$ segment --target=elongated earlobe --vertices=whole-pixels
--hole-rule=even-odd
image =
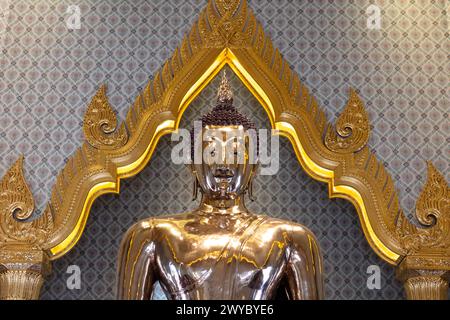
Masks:
[[[198,181],[196,177],[194,175],[193,190],[192,201],[196,201],[197,200],[198,192]]]
[[[249,198],[252,202],[256,200],[256,199],[253,195],[253,178],[252,178],[249,183],[248,188],[248,192]]]
[[[255,178],[257,175],[259,169],[259,165],[257,165],[254,169],[251,175],[250,181],[249,181],[247,189],[249,198],[252,202],[256,200],[256,198],[253,194],[253,182]]]
[[[196,201],[198,196],[198,190],[199,186],[198,181],[196,174],[196,171],[194,165],[190,164],[189,167],[190,170],[192,174],[194,180],[193,181],[192,201]]]

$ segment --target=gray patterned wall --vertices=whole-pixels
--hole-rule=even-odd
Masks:
[[[88,103],[101,83],[107,82],[110,100],[122,119],[137,93],[171,54],[206,2],[197,0],[143,1],[14,1],[0,0],[0,176],[23,153],[26,158],[26,175],[36,199],[39,213],[48,199],[56,175],[82,140],[82,117]],[[450,131],[448,115],[450,108],[449,76],[450,72],[447,0],[414,1],[259,1],[251,0],[250,6],[278,47],[333,120],[345,105],[349,87],[357,88],[368,109],[373,129],[370,145],[385,163],[399,190],[401,203],[407,214],[413,213],[416,198],[425,179],[425,161],[431,159],[449,181]],[[344,200],[328,200],[326,186],[311,180],[301,171],[288,141],[281,141],[281,170],[275,177],[259,177],[255,186],[256,201],[248,206],[254,211],[300,222],[311,228],[318,237],[325,259],[326,297],[330,299],[397,299],[403,297],[401,286],[394,278],[393,269],[384,264],[370,249],[363,236],[355,210]],[[93,206],[86,230],[77,246],[67,255],[54,263],[54,271],[43,289],[43,299],[106,299],[114,297],[116,259],[118,244],[123,233],[134,221],[152,215],[181,212],[196,206],[190,201],[191,179],[186,167],[172,165],[170,137],[164,137],[147,168],[136,177],[122,182],[120,196],[102,196]],[[237,105],[263,128],[268,126],[264,111],[240,82],[233,76]],[[182,126],[189,127],[192,120],[211,107],[217,85],[216,78],[194,102],[185,115]],[[382,7],[382,30],[367,30],[365,10],[372,2]],[[81,290],[67,290],[65,269],[72,264],[79,265],[83,273]],[[368,290],[366,268],[374,263],[382,269],[382,290]],[[68,30],[66,23],[68,5],[80,5],[82,16],[80,30]]]

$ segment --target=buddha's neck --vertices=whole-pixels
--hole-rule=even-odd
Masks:
[[[244,202],[244,197],[240,196],[235,199],[226,199],[228,200],[220,199],[214,199],[202,194],[202,197],[199,209],[200,211],[208,213],[227,214],[233,214],[244,213],[248,212]]]

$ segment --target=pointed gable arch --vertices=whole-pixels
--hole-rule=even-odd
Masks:
[[[120,189],[120,180],[136,175],[147,165],[161,137],[177,129],[184,112],[195,98],[225,65],[229,65],[266,111],[273,128],[291,141],[301,167],[313,178],[328,184],[330,197],[346,198],[356,207],[366,239],[377,254],[388,263],[396,265],[405,253],[396,232],[398,218],[403,215],[399,206],[397,194],[391,177],[367,146],[370,133],[370,125],[363,103],[354,90],[350,91],[348,104],[334,125],[328,123],[325,113],[267,35],[244,0],[209,0],[197,21],[172,55],[147,85],[129,109],[125,122],[119,125],[114,112],[107,99],[105,87],[101,87],[92,100],[86,112],[83,126],[85,140],[60,173],[57,178],[47,210],[53,218],[54,227],[45,248],[52,260],[63,256],[76,244],[84,229],[93,201],[99,196],[106,193],[118,193]]]

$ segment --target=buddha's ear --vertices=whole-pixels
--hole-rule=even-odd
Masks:
[[[256,200],[256,197],[254,197],[253,192],[253,183],[254,179],[258,173],[259,169],[259,165],[258,163],[253,165],[252,172],[248,183],[247,190],[249,198],[252,202]]]
[[[252,171],[251,179],[254,179],[260,172],[260,167],[259,160],[255,165],[254,163],[254,167]]]
[[[199,183],[198,181],[196,169],[193,163],[189,163],[191,164],[187,164],[187,166],[191,172],[193,177],[193,184],[192,197],[192,201],[196,201],[198,196]]]
[[[252,173],[252,179],[254,178],[261,173],[261,166],[259,162],[260,161],[256,162],[253,166]]]

